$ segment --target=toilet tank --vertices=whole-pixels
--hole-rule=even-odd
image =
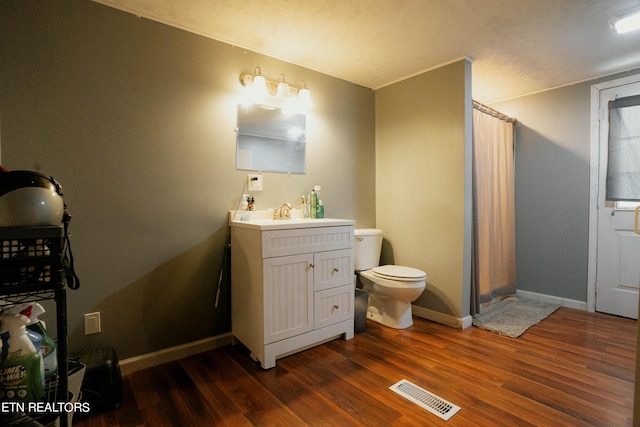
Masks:
[[[355,253],[354,267],[356,271],[368,270],[379,265],[383,235],[382,230],[376,229],[354,229],[354,255]]]

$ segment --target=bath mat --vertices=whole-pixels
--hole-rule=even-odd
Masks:
[[[485,307],[481,308],[480,313],[473,318],[473,325],[494,332],[511,337],[516,338],[523,334],[527,329],[536,324],[557,310],[559,306],[555,304],[542,302],[511,296]]]

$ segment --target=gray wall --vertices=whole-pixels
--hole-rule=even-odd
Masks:
[[[516,185],[517,289],[526,291],[586,302],[587,294],[590,185],[589,181],[590,143],[590,87],[596,83],[621,77],[627,73],[564,87],[492,105],[496,109],[517,119],[515,161]]]
[[[102,345],[113,345],[122,359],[230,331],[229,281],[223,283],[220,308],[212,308],[225,243],[227,210],[235,208],[248,172],[235,170],[235,110],[241,92],[238,75],[261,65],[263,74],[276,79],[281,72],[291,81],[305,80],[312,93],[314,107],[308,118],[307,175],[264,173],[264,192],[254,194],[259,210],[280,205],[285,200],[297,206],[300,195],[320,183],[327,216],[355,219],[360,227],[375,226],[374,92],[344,81],[135,16],[85,0],[18,0],[0,2],[0,118],[2,162],[9,169],[37,170],[54,177],[62,184],[71,215],[72,243],[81,289],[67,292],[71,350],[80,351]],[[83,313],[101,311],[104,333],[84,337]]]

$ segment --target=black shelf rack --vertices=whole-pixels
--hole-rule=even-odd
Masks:
[[[0,227],[0,309],[13,304],[50,300],[54,300],[56,308],[57,348],[58,368],[55,376],[46,382],[46,402],[66,403],[68,399],[68,377],[69,371],[68,354],[66,287],[64,269],[64,257],[65,233],[64,226],[31,227]],[[68,414],[64,411],[54,414],[28,414],[42,422],[52,416],[58,417],[60,426],[66,426]]]

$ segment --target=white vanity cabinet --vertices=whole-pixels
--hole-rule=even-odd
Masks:
[[[354,324],[353,243],[354,221],[323,219],[322,220],[276,221],[272,220],[231,222],[231,264],[232,335],[250,349],[253,359],[259,360],[264,369],[274,368],[276,359],[341,336],[349,339],[353,338]]]

